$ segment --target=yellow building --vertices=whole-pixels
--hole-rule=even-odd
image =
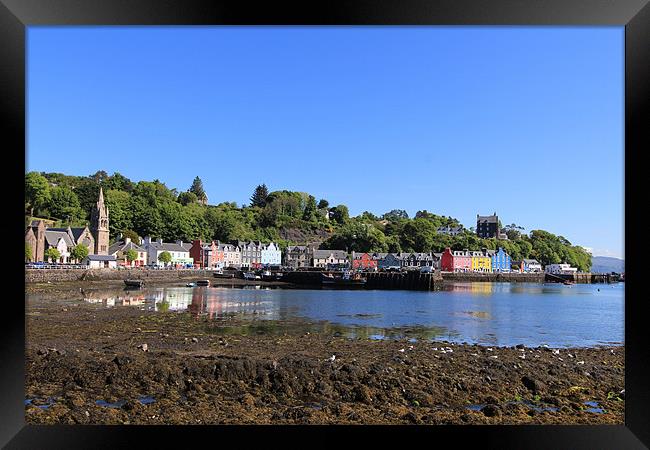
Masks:
[[[472,251],[471,254],[472,267],[472,271],[477,272],[492,272],[492,264],[491,257],[487,254],[482,252],[476,251]]]

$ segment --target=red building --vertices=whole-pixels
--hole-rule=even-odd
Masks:
[[[449,248],[446,248],[441,257],[441,270],[448,272],[468,272],[472,270],[471,254],[467,251],[453,251]]]
[[[224,261],[224,253],[214,241],[210,243],[204,243],[200,240],[194,240],[189,253],[193,260],[195,266],[203,268],[215,268],[223,265]]]
[[[379,262],[367,253],[360,253],[352,252],[352,270],[368,270],[373,271],[377,269],[377,263]]]

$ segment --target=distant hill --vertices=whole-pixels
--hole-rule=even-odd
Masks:
[[[608,273],[612,272],[621,273],[625,271],[625,263],[623,259],[613,257],[597,256],[592,256],[592,266],[591,273]]]

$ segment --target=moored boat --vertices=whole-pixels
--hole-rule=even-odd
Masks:
[[[127,287],[135,287],[140,288],[144,286],[144,280],[138,280],[140,279],[132,280],[127,279],[123,281]]]
[[[197,280],[196,283],[197,286],[210,286],[210,281],[206,279],[202,280]]]
[[[352,275],[346,271],[342,277],[335,277],[331,275],[322,274],[322,279],[321,286],[327,288],[340,288],[349,289],[364,288],[366,283],[366,279],[357,274]]]
[[[225,278],[227,279],[234,278],[234,273],[226,273],[219,271],[215,271],[217,272],[213,272],[213,277],[218,278]]]

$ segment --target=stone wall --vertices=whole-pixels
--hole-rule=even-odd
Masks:
[[[170,280],[207,278],[211,279],[213,270],[166,270],[144,269],[25,269],[25,283],[38,283],[87,280],[92,281],[133,279],[156,280]]]
[[[518,272],[506,273],[486,273],[464,272],[453,273],[443,272],[442,275],[443,280],[448,281],[466,281],[470,282],[474,281],[495,282],[526,282],[543,283],[545,280],[545,273],[522,273]]]

